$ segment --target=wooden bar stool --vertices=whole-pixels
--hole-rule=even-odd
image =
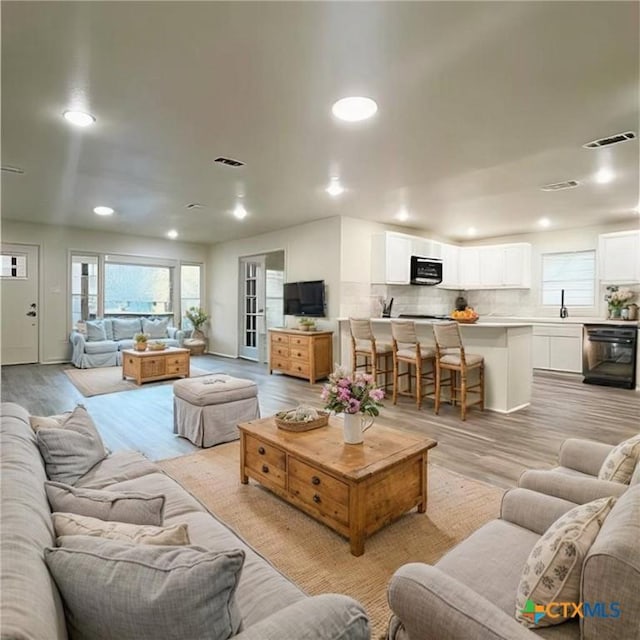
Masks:
[[[393,404],[397,404],[397,395],[415,396],[417,407],[421,408],[422,399],[426,396],[435,394],[435,349],[429,345],[423,345],[418,342],[414,321],[399,321],[391,320],[391,327],[393,342]],[[407,391],[399,390],[400,378],[407,376],[408,380]],[[412,367],[415,368],[415,394],[411,391],[412,373]],[[407,371],[403,373],[398,372],[400,363],[406,363]],[[425,388],[423,393],[423,383],[426,383]]]
[[[442,375],[443,371],[449,371],[449,378],[448,383],[451,393],[451,401],[455,406],[458,390],[460,393],[459,401],[461,408],[461,420],[466,420],[467,407],[476,404],[480,404],[480,409],[484,411],[484,358],[480,355],[466,353],[462,341],[458,323],[452,322],[450,323],[434,323],[433,329],[436,345],[436,373],[435,414],[439,413],[441,387],[443,386]],[[479,369],[479,378],[476,384],[468,385],[468,372],[475,369]],[[467,405],[467,396],[469,392],[479,394],[479,399]],[[457,387],[457,377],[460,373],[460,385]]]
[[[352,348],[352,365],[354,373],[360,368],[371,374],[376,385],[378,384],[378,377],[383,375],[385,392],[390,385],[389,374],[393,374],[393,356],[391,344],[377,342],[373,333],[370,319],[363,319],[349,318]],[[358,364],[359,355],[364,361]]]

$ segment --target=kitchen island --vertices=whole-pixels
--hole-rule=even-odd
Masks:
[[[529,406],[531,400],[532,380],[532,323],[501,322],[497,321],[472,324],[460,324],[461,333],[466,352],[482,355],[485,360],[485,408],[506,414]],[[340,361],[343,366],[351,369],[351,342],[348,318],[342,318],[338,320],[339,327]],[[371,318],[375,340],[391,343],[391,318]],[[414,319],[419,341],[425,344],[434,344],[432,325],[437,320]]]

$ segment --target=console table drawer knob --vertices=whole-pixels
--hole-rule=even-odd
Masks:
[[[314,503],[319,503],[321,502],[321,498],[318,494],[314,494],[312,500],[313,498]]]
[[[313,485],[319,485],[320,483],[321,482],[319,477],[315,476],[313,476],[311,480]]]
[[[258,453],[261,455],[263,455],[265,454],[265,450],[264,447],[260,446],[258,449]]]
[[[262,465],[262,472],[264,473],[268,473],[269,471],[269,467],[266,465]]]

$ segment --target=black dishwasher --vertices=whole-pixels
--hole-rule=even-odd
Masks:
[[[584,383],[613,386],[631,389],[635,388],[636,370],[636,346],[638,330],[636,326],[614,325],[594,325],[586,324],[583,330],[583,367]]]

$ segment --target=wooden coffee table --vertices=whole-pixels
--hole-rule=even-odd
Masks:
[[[127,349],[122,351],[122,379],[129,377],[134,378],[137,386],[144,382],[190,376],[190,353],[189,349],[170,347],[163,350],[153,350],[139,351]]]
[[[301,433],[279,430],[272,417],[240,424],[241,448],[241,482],[246,485],[250,477],[296,507],[349,539],[351,552],[355,556],[363,555],[365,539],[416,506],[419,513],[425,513],[427,504],[427,451],[438,444],[429,438],[375,425],[366,432],[363,445],[346,445],[343,440],[341,419],[331,418],[328,426]]]

